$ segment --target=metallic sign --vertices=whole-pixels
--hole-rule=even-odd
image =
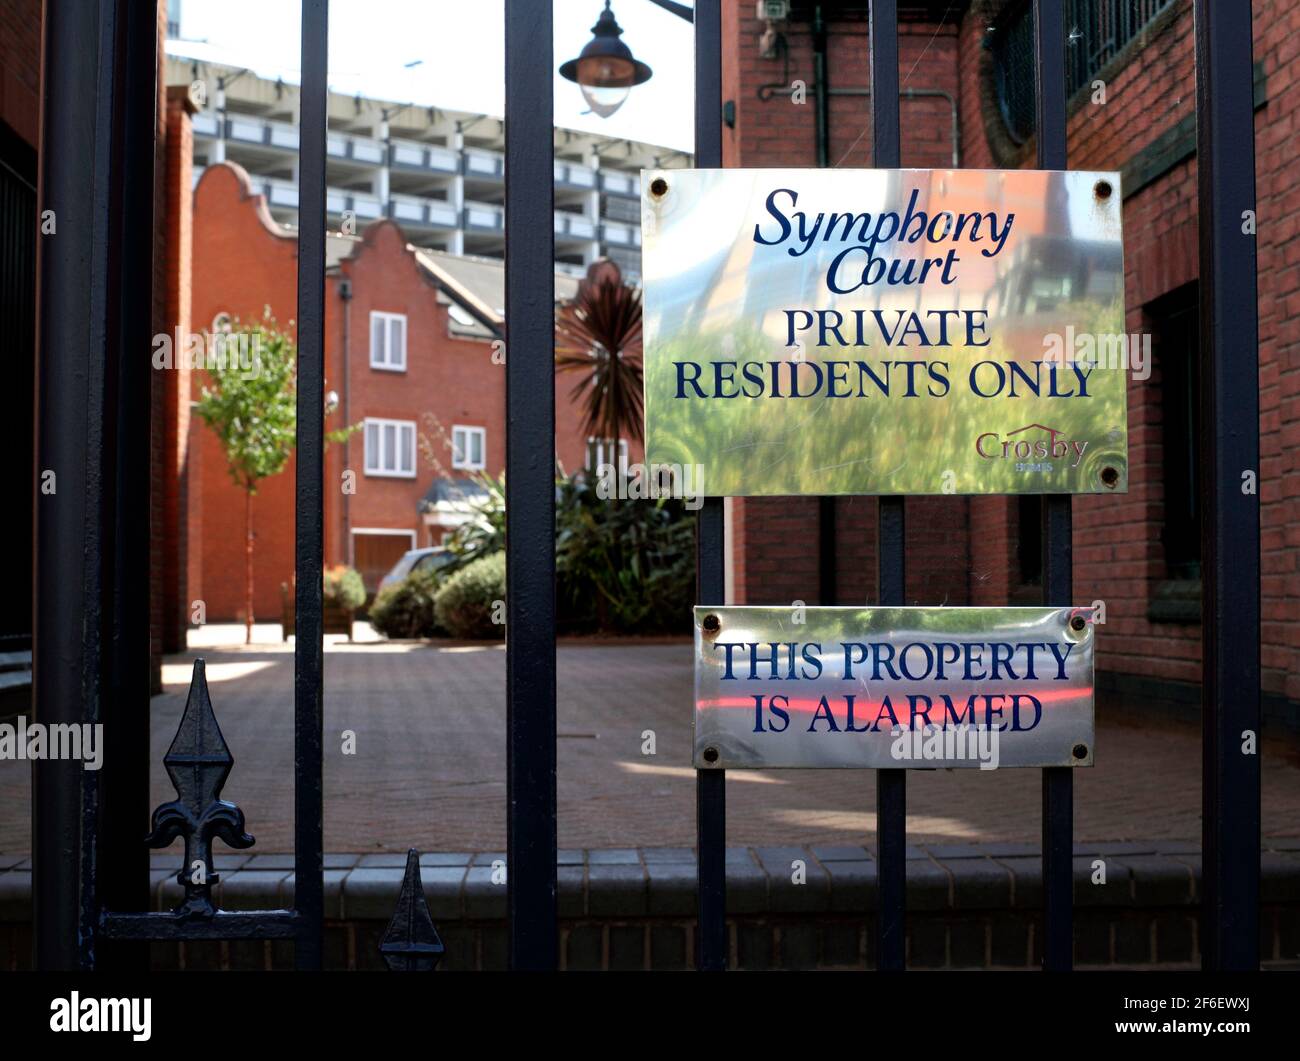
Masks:
[[[966,768],[1092,766],[1094,734],[1094,631],[1090,608],[864,608],[830,607],[792,608],[699,606],[695,610],[695,700],[693,763],[696,768]]]
[[[1127,379],[1150,371],[1150,350],[1125,333],[1119,174],[1053,170],[645,170],[642,181],[646,458],[649,465],[697,466],[707,495],[1103,493],[1127,490]]]

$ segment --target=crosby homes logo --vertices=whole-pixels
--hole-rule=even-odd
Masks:
[[[1044,462],[1050,460],[1071,460],[1071,467],[1077,469],[1090,442],[1060,437],[1063,433],[1044,424],[1032,423],[1002,435],[997,432],[984,432],[975,439],[975,447],[980,457],[987,460],[1006,460]],[[1026,434],[1039,431],[1044,434]],[[1032,468],[1026,470],[1044,470]]]

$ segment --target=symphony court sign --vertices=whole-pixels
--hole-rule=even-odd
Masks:
[[[709,496],[762,495],[1100,493],[1128,489],[1127,370],[1144,379],[1150,353],[1125,333],[1120,178],[1112,173],[1021,171],[823,170],[651,170],[643,173],[644,393],[646,465],[696,469],[697,490]],[[1090,608],[773,608],[697,607],[693,765],[698,769],[797,767],[1049,767],[1093,765],[1094,629]]]
[[[646,463],[701,467],[707,495],[1089,493],[1127,490],[1127,370],[1137,346],[1125,335],[1119,177],[1112,173],[951,170],[671,170],[642,174]]]

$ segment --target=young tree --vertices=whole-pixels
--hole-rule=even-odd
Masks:
[[[559,372],[580,372],[570,396],[582,400],[586,414],[585,431],[594,438],[611,442],[616,455],[620,438],[643,439],[642,312],[640,293],[624,283],[617,265],[607,259],[592,263],[574,298],[562,304],[556,315],[556,367]]]
[[[212,337],[212,352],[205,365],[208,381],[203,387],[194,411],[217,433],[225,453],[231,478],[245,491],[245,567],[246,645],[252,642],[254,577],[253,572],[254,538],[252,505],[259,481],[283,470],[295,446],[296,410],[296,345],[271,316],[268,309],[262,320],[247,325],[234,320],[225,331]]]

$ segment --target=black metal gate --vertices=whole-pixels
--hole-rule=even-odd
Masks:
[[[35,702],[43,723],[107,723],[106,769],[92,774],[73,761],[43,761],[36,769],[33,824],[37,965],[54,969],[143,966],[148,940],[291,939],[299,969],[321,967],[323,924],[322,656],[324,255],[328,0],[303,0],[299,214],[295,706],[295,895],[293,909],[225,913],[212,904],[211,839],[244,843],[242,813],[218,797],[230,764],[197,667],[190,710],[166,761],[181,798],[155,811],[153,840],[187,839],[183,903],[177,912],[147,912],[148,853],[139,836],[148,808],[149,363],[143,356],[150,332],[157,27],[153,6],[125,0],[46,0],[40,210],[54,210],[58,235],[41,237],[39,273],[38,468],[56,472],[56,492],[37,496]],[[1196,0],[1203,425],[1201,444],[1204,594],[1202,951],[1207,968],[1252,968],[1258,965],[1259,756],[1240,754],[1242,735],[1259,731],[1259,513],[1256,495],[1241,492],[1241,476],[1259,465],[1255,248],[1241,218],[1255,207],[1250,5]],[[547,1],[505,0],[508,587],[508,903],[510,963],[516,970],[557,967],[556,713],[553,402],[537,398],[553,392],[552,11]],[[1059,767],[1042,771],[1042,843],[1046,969],[1069,969],[1072,959],[1072,773]],[[727,967],[725,773],[697,773],[699,969]],[[906,773],[882,769],[878,779],[878,969],[904,968]],[[1034,0],[1039,168],[1066,169],[1066,33],[1062,0]],[[900,165],[897,0],[874,0],[870,24],[874,157],[881,168]],[[696,166],[721,166],[721,0],[696,0]],[[1044,499],[1045,604],[1071,604],[1071,499]],[[895,496],[879,502],[879,603],[904,603],[905,502]],[[709,498],[698,518],[698,600],[724,604],[723,501]]]

